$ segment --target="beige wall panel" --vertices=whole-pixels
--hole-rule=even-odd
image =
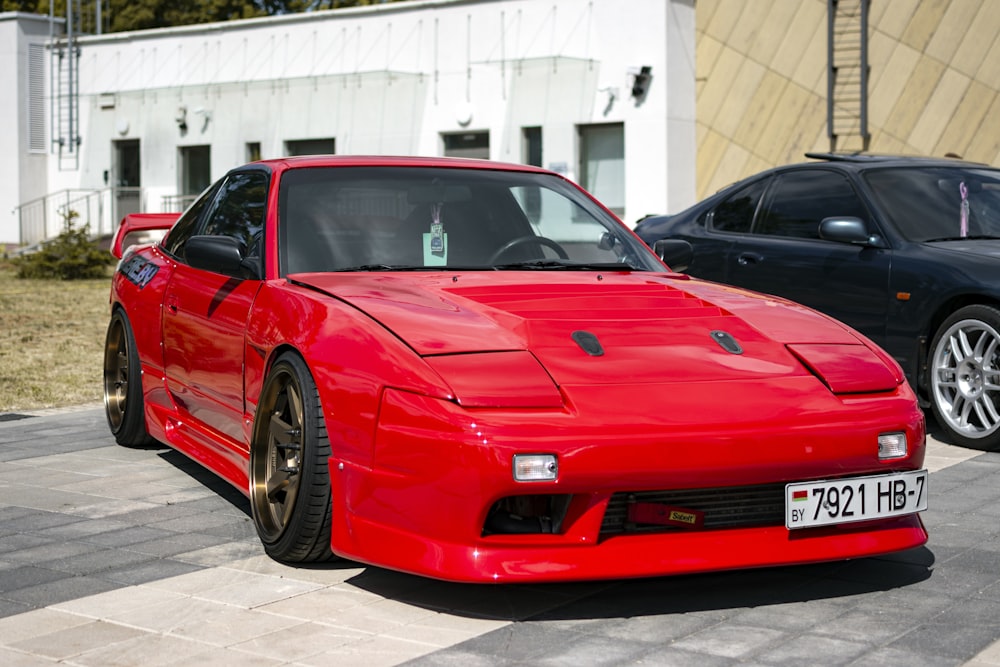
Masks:
[[[751,60],[743,58],[740,67],[723,92],[719,103],[719,111],[715,116],[711,127],[725,136],[732,138],[742,122],[762,80],[766,71],[762,65]],[[713,103],[706,95],[705,104]],[[702,100],[698,100],[698,104],[701,109]]]
[[[884,9],[877,18],[877,22],[872,24],[876,30],[884,32],[892,38],[899,40],[907,28],[921,0],[875,0],[874,4],[883,4]]]
[[[774,166],[771,162],[757,156],[751,153],[746,163],[744,164],[743,173],[737,180],[760,172],[768,169]]]
[[[972,25],[977,13],[982,6],[982,0],[952,0],[926,47],[925,54],[949,64]]]
[[[759,39],[761,29],[767,19],[768,11],[773,3],[769,0],[745,0],[743,10],[730,35],[728,45],[740,52],[760,62],[766,62],[757,56],[756,52],[760,44]]]
[[[773,61],[782,43],[787,37],[789,28],[798,10],[799,3],[793,2],[770,2],[766,19],[760,29],[758,42],[752,52],[755,59],[768,66],[773,66]]]
[[[914,152],[904,142],[893,136],[880,131],[876,131],[872,133],[870,148],[871,153],[894,154],[910,154]]]
[[[826,111],[825,98],[810,96],[796,124],[791,127],[782,153],[775,162],[775,166],[803,161],[805,152],[825,152],[830,149],[826,126]]]
[[[697,118],[708,125],[713,127],[717,115],[725,114],[729,95],[745,58],[733,50],[724,47],[720,52],[711,71],[706,73],[706,79],[696,100],[696,108]]]
[[[976,73],[975,78],[981,81],[986,85],[996,89],[1000,90],[1000,60],[1000,35],[994,35],[992,43],[981,65]],[[1000,14],[1000,5],[996,9]]]
[[[872,126],[879,127],[885,126],[892,111],[895,107],[913,71],[920,59],[920,54],[908,46],[896,42],[896,47],[893,51],[891,57],[881,70],[876,70],[873,64],[873,78],[877,81],[869,86],[869,121]]]
[[[939,25],[949,5],[949,0],[922,0],[918,5],[906,29],[900,40],[919,51],[924,51]]]
[[[696,39],[700,39],[701,33],[705,33],[712,18],[720,3],[720,0],[696,0],[695,13],[695,19]]]
[[[798,9],[775,55],[770,64],[772,69],[791,79],[796,71],[803,53],[805,53],[816,33],[817,27],[826,25],[826,4],[813,0],[805,0],[798,4]],[[826,41],[824,37],[822,47],[825,51]]]
[[[788,80],[772,71],[767,71],[746,109],[741,122],[732,137],[735,142],[755,150],[761,139],[762,134],[769,120],[776,114],[781,113],[778,104],[784,90],[789,84]]]
[[[827,34],[828,30],[825,11],[819,14],[819,20],[815,22],[812,35],[807,42],[804,50],[797,56],[798,60],[796,67],[791,77],[792,81],[805,88],[821,94],[826,95],[827,81]]]
[[[993,100],[985,115],[987,122],[983,123],[972,139],[967,147],[963,157],[970,160],[996,165],[1000,162],[998,155],[1000,151],[1000,129],[997,122],[989,120],[1000,117],[1000,95]]]
[[[883,129],[887,132],[905,141],[911,134],[940,80],[944,70],[944,65],[930,57],[922,56],[917,63],[902,92],[887,120]]]
[[[982,132],[988,133],[996,123],[990,123],[986,113],[997,97],[997,92],[979,82],[973,80],[955,111],[945,123],[945,128],[934,151],[934,155],[943,155],[950,152],[965,156],[970,146]],[[984,127],[984,118],[987,122]]]
[[[705,35],[699,37],[696,46],[695,70],[696,84],[699,88],[697,97],[700,97],[701,88],[707,81],[710,73],[715,67],[720,55],[725,48],[723,44],[710,36]]]
[[[868,49],[870,71],[869,76],[869,91],[876,89],[879,85],[880,78],[885,73],[898,45],[897,41],[890,38],[885,33],[870,31]]]
[[[746,166],[750,158],[750,153],[743,147],[732,142],[727,147],[723,154],[722,158],[710,179],[707,189],[707,193],[713,193],[747,175]]]
[[[1000,34],[1000,9],[996,0],[984,2],[964,38],[960,43],[950,63],[952,67],[970,76],[975,76],[977,72],[984,63],[984,59]],[[991,66],[996,66],[995,61]]]
[[[783,164],[785,156],[792,146],[797,146],[800,152],[804,143],[804,132],[807,128],[810,139],[815,132],[817,118],[824,118],[825,111],[810,105],[815,101],[825,102],[810,92],[790,82],[783,89],[774,112],[769,118],[764,119],[764,127],[753,147],[756,154],[769,161],[771,165]]]
[[[922,154],[932,155],[940,139],[971,83],[971,79],[957,71],[945,69],[937,86],[924,107],[918,120],[907,140],[909,144],[915,147]]]
[[[698,153],[696,179],[696,192],[699,199],[703,198],[711,191],[707,189],[718,166],[722,159],[726,149],[730,144],[729,138],[725,137],[707,128],[698,145]]]
[[[719,0],[716,8],[706,26],[704,33],[727,44],[734,28],[739,19],[745,4],[743,0]]]

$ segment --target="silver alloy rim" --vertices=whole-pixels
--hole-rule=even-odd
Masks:
[[[1000,428],[1000,413],[997,408],[997,399],[1000,395],[1000,372],[998,354],[1000,350],[1000,334],[992,327],[976,319],[958,321],[948,329],[938,342],[932,361],[932,382],[933,400],[951,430],[968,438],[977,439],[989,436]]]
[[[104,366],[104,401],[109,422],[115,431],[121,427],[127,407],[129,364],[124,326],[118,323],[109,335],[106,344]]]

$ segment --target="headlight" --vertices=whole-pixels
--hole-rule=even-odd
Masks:
[[[897,365],[890,366],[882,357],[863,344],[791,344],[786,347],[815,375],[835,394],[854,394],[892,391],[903,382],[903,376]]]
[[[559,408],[563,406],[562,396],[551,377],[533,355],[527,351],[472,353],[426,357],[425,361],[433,368],[452,389],[456,401],[464,407],[489,408]]]

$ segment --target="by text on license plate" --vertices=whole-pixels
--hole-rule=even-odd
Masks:
[[[853,522],[903,515],[926,510],[927,506],[927,470],[811,482],[787,484],[785,488],[786,527],[792,529]]]

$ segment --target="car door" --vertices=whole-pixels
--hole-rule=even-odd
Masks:
[[[858,217],[868,224],[870,233],[876,233],[869,211],[846,176],[834,170],[809,169],[782,172],[775,177],[756,213],[750,234],[741,236],[730,248],[727,259],[728,281],[739,286],[784,297],[824,312],[854,327],[877,342],[884,340],[892,250],[872,245],[859,245],[820,239],[819,223],[826,217]]]
[[[180,260],[165,291],[163,330],[165,372],[169,391],[179,408],[197,422],[240,444],[243,439],[244,392],[243,374],[246,322],[261,281],[228,276],[195,268]],[[201,235],[231,236],[240,240],[250,256],[260,255],[268,179],[266,172],[253,170],[231,174],[223,182],[200,220],[197,232]],[[176,249],[179,259],[183,260],[183,246]]]

